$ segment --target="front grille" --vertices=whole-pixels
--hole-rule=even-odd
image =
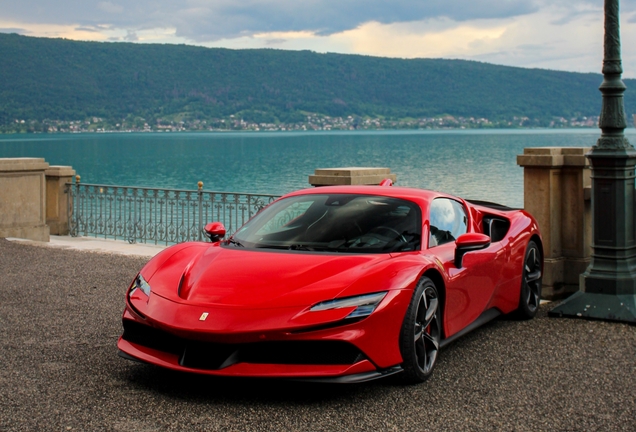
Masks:
[[[161,330],[129,320],[124,320],[123,323],[124,330],[123,339],[129,342],[165,352],[176,354],[180,354],[185,347],[184,340]]]
[[[240,360],[249,363],[288,364],[323,364],[327,365],[344,364],[352,364],[365,358],[360,351],[354,346],[346,342],[334,341],[292,341],[288,342],[264,342],[244,345],[240,351]]]
[[[343,341],[283,341],[236,344],[228,344],[196,341],[181,338],[161,330],[128,320],[124,320],[124,330],[123,339],[136,344],[154,349],[179,355],[179,365],[195,369],[217,370],[238,363],[301,365],[348,365],[353,364],[366,358],[362,352],[353,345]]]

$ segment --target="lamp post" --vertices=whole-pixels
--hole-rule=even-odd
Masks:
[[[626,124],[623,95],[626,88],[621,78],[622,70],[619,27],[619,0],[605,0],[605,24],[603,72],[604,78],[600,88],[602,95],[602,106],[599,123],[602,133],[596,144],[588,154],[592,171],[592,222],[593,226],[592,255],[590,265],[580,279],[580,290],[550,311],[548,315],[619,321],[636,323],[636,277],[635,180],[636,151],[623,134]]]

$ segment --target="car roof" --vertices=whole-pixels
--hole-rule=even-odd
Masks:
[[[345,186],[323,186],[300,190],[287,194],[283,197],[316,194],[355,194],[383,196],[406,199],[411,201],[420,202],[429,202],[434,199],[440,197],[446,197],[463,201],[462,199],[441,192],[423,189],[391,186],[343,185]]]

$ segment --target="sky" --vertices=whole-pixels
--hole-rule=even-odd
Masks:
[[[0,0],[0,32],[91,41],[184,44],[237,49],[266,48],[367,55],[384,57],[465,59],[518,67],[601,73],[603,53],[603,0],[279,0]],[[622,0],[620,4],[622,49],[624,77],[636,79],[636,0]]]

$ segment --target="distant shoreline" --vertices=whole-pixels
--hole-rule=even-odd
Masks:
[[[281,132],[285,133],[320,132],[324,133],[335,132],[394,132],[402,131],[406,132],[431,131],[486,131],[505,130],[509,131],[516,130],[548,130],[552,131],[565,130],[599,130],[598,125],[583,125],[569,126],[503,126],[481,127],[423,127],[419,128],[407,127],[379,128],[332,128],[328,129],[292,127],[260,129],[262,128],[228,129],[219,129],[215,128],[205,129],[189,129],[185,128],[163,129],[142,128],[138,129],[104,129],[70,130],[66,129],[41,131],[42,130],[0,130],[0,135],[45,135],[68,134],[118,134],[141,133],[246,133]],[[636,126],[628,124],[626,129],[634,129]]]
[[[212,131],[204,130],[185,130],[173,132],[153,131],[106,131],[56,132],[0,133],[0,141],[7,139],[29,140],[29,137],[40,139],[46,139],[46,137],[68,137],[105,136],[156,135],[160,136],[179,135],[189,135],[198,136],[207,135],[214,136],[235,135],[256,136],[260,135],[267,136],[344,135],[393,135],[460,134],[464,135],[511,134],[515,135],[536,134],[563,134],[580,133],[600,136],[601,130],[597,127],[566,127],[555,128],[537,127],[533,128],[527,127],[519,127],[515,128],[482,128],[462,129],[458,128],[434,129],[386,129],[364,130],[317,130],[307,131],[301,130],[269,131],[237,130],[216,130]],[[636,128],[630,125],[624,131],[629,137],[636,132]]]
[[[192,119],[168,119],[164,118],[146,119],[142,117],[130,117],[123,119],[104,118],[92,116],[81,120],[37,120],[15,119],[11,122],[0,126],[0,133],[76,133],[95,132],[99,133],[142,132],[195,132],[200,131],[217,132],[240,131],[297,131],[412,130],[457,130],[547,128],[553,129],[570,128],[598,128],[599,116],[588,116],[532,118],[525,116],[515,116],[493,119],[476,116],[463,116],[441,115],[431,117],[403,118],[356,116],[331,116],[306,112],[304,120],[292,122],[257,122],[246,120],[240,116],[231,115],[224,118]]]

